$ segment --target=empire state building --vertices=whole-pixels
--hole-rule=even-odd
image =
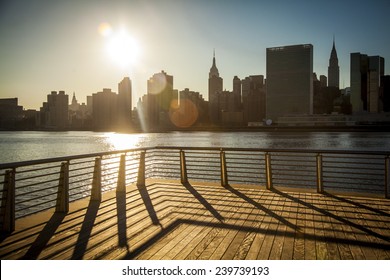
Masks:
[[[333,45],[329,61],[328,72],[328,86],[331,87],[335,87],[339,88],[339,70],[338,59],[336,50],[335,46],[335,42],[333,39]]]
[[[219,76],[219,72],[217,67],[216,64],[215,53],[214,51],[212,67],[210,68],[208,84],[208,90],[209,108],[209,112],[210,120],[214,123],[220,122],[219,121],[219,113],[218,94],[222,91],[223,87],[223,79]]]

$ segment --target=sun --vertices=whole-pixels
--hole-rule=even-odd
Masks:
[[[105,37],[107,38],[106,49],[107,52],[112,61],[120,66],[125,68],[136,64],[140,53],[140,49],[138,41],[132,36],[124,29],[117,31],[111,30],[110,29],[108,33],[106,28],[106,33]]]

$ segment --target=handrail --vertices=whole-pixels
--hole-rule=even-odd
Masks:
[[[157,146],[68,156],[0,164],[0,181],[1,207],[0,217],[3,230],[13,231],[15,219],[53,207],[62,212],[67,212],[69,202],[88,196],[93,200],[100,200],[102,192],[117,188],[117,192],[123,192],[129,183],[135,183],[140,187],[145,186],[145,180],[149,178],[161,178],[176,179],[184,183],[190,180],[219,182],[226,187],[230,184],[250,184],[261,185],[270,190],[281,186],[285,187],[313,189],[320,193],[327,191],[340,191],[383,194],[386,198],[390,198],[390,152],[376,151],[352,151],[309,149],[269,149],[218,147]]]

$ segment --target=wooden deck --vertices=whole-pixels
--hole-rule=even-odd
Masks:
[[[69,213],[63,214],[48,211],[17,220],[15,233],[1,236],[0,251],[0,259],[185,259],[361,259],[390,259],[390,200],[374,198],[350,197],[304,192],[283,191],[279,190],[268,191],[261,187],[230,186],[225,188],[213,183],[193,183],[184,185],[174,181],[147,181],[147,187],[139,188],[134,185],[128,187],[126,193],[111,192],[104,194],[101,202],[78,201],[71,204]]]

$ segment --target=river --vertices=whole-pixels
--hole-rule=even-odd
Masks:
[[[379,151],[390,151],[390,132],[384,132],[281,132],[184,132],[128,134],[80,131],[54,132],[27,131],[19,132],[11,132],[1,131],[0,136],[0,163],[4,163],[38,159],[83,154],[116,150],[156,146],[180,146],[203,147],[232,147],[255,148],[278,148],[287,149],[291,148],[308,149],[340,150]]]

